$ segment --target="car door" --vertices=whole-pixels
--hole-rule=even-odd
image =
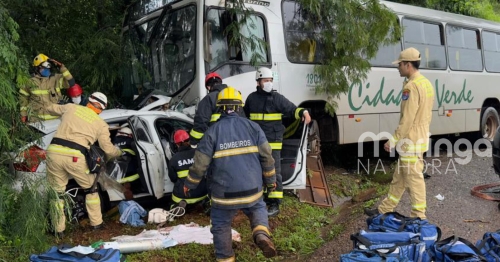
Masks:
[[[281,172],[284,189],[305,189],[307,181],[306,178],[307,172],[306,167],[307,151],[309,127],[300,123],[302,130],[301,135],[296,136],[293,138],[283,140],[283,144],[281,154]]]
[[[158,199],[164,196],[164,169],[165,162],[162,155],[154,144],[152,137],[152,132],[154,128],[150,126],[148,121],[145,117],[131,116],[128,121],[131,129],[132,129],[138,152],[144,177],[147,185],[148,191]]]

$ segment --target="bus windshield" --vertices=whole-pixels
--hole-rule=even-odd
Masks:
[[[128,90],[132,93],[139,93],[143,90],[148,89],[155,89],[163,91],[168,95],[172,96],[176,94],[194,80],[195,74],[196,19],[196,5],[189,5],[181,8],[167,11],[160,21],[156,18],[134,26],[125,32],[124,36],[125,44],[125,52],[127,56],[131,57],[129,69],[125,72],[124,81],[124,89]],[[158,23],[158,30],[152,31],[156,23]]]

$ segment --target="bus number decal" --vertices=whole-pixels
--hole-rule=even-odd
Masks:
[[[307,85],[308,86],[315,86],[320,84],[321,82],[321,77],[317,74],[316,74],[311,73],[306,75]]]

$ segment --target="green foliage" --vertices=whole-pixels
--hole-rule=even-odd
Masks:
[[[122,65],[126,62],[121,55],[120,38],[123,15],[129,1],[117,0],[106,0],[90,1],[82,0],[57,2],[46,0],[35,1],[31,0],[4,0],[6,6],[14,20],[20,25],[19,29],[21,53],[28,57],[27,65],[31,65],[32,58],[39,53],[43,53],[65,64],[73,75],[77,83],[81,85],[87,94],[96,91],[101,91],[113,98],[120,83]]]

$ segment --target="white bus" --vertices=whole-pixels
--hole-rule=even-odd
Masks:
[[[500,24],[480,19],[385,1],[380,1],[398,15],[399,22],[405,29],[400,42],[390,46],[381,47],[376,57],[371,60],[372,69],[363,83],[351,86],[348,93],[340,97],[335,115],[330,117],[324,110],[325,99],[313,91],[320,80],[313,72],[314,65],[321,59],[323,46],[314,40],[316,35],[297,26],[303,18],[297,2],[290,0],[245,0],[246,6],[254,11],[251,20],[255,25],[250,30],[246,27],[241,29],[241,34],[257,36],[269,43],[269,49],[261,53],[267,60],[262,64],[274,70],[274,88],[297,105],[311,109],[313,118],[319,122],[321,141],[342,144],[357,143],[364,132],[374,133],[370,140],[385,139],[377,134],[384,132],[393,133],[399,121],[399,109],[403,79],[391,62],[395,60],[403,48],[416,47],[422,54],[421,71],[435,87],[436,96],[431,127],[431,135],[476,132],[491,140],[499,124],[500,96]],[[128,42],[127,55],[132,57],[132,64],[125,78],[124,94],[131,95],[145,88],[159,89],[174,97],[180,97],[186,105],[194,105],[205,95],[204,78],[208,72],[218,72],[225,83],[242,91],[244,98],[256,89],[255,68],[250,65],[251,51],[242,51],[241,46],[231,45],[227,36],[223,34],[225,28],[235,17],[225,10],[220,0],[142,0],[131,8],[124,25],[123,33]]]

